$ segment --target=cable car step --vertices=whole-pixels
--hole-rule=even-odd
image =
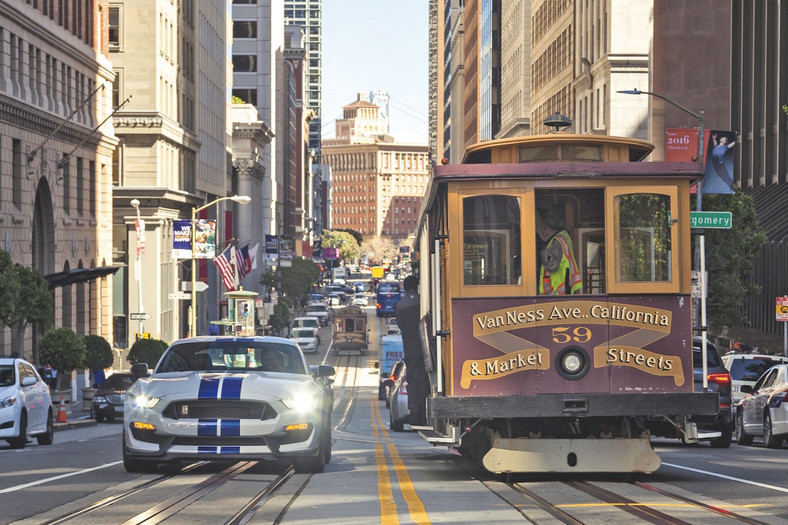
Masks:
[[[411,426],[412,429],[417,430],[420,436],[428,442],[433,444],[440,443],[451,444],[455,442],[455,439],[451,436],[444,435],[432,429],[432,427],[424,426]]]
[[[721,437],[721,432],[716,432],[713,431],[709,432],[698,432],[697,436],[699,440],[712,439]]]

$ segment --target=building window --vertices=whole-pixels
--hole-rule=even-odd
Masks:
[[[257,0],[233,0],[232,3],[235,4],[257,4]]]
[[[120,22],[120,6],[113,6],[109,8],[109,18],[108,22],[109,26],[108,30],[109,36],[109,42],[110,50],[119,50],[121,41]]]
[[[17,139],[13,139],[12,146],[13,177],[12,188],[12,199],[17,208],[21,208],[22,202],[22,179],[24,170],[23,163],[23,157],[21,140]]]
[[[235,72],[257,72],[257,57],[254,55],[233,55],[233,67]]]
[[[251,104],[255,106],[257,105],[257,89],[233,89],[232,93],[234,97],[240,98],[244,103]]]
[[[233,39],[242,38],[257,38],[257,20],[249,20],[247,21],[234,21],[233,26]]]
[[[70,172],[70,162],[66,154],[64,152],[62,159],[63,164],[62,168],[63,178],[62,176],[63,186],[63,209],[67,216],[70,214],[71,187]]]

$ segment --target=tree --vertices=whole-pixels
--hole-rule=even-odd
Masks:
[[[281,268],[281,290],[284,295],[293,298],[302,298],[311,291],[313,284],[317,281],[320,276],[320,270],[317,264],[301,257],[297,257],[293,259],[291,267]]]
[[[747,325],[747,317],[741,306],[746,298],[760,292],[760,286],[751,282],[750,277],[753,270],[753,261],[762,245],[768,242],[768,238],[759,226],[751,197],[738,192],[734,195],[706,195],[703,199],[703,211],[730,211],[732,215],[732,229],[710,229],[705,231],[706,268],[708,273],[708,292],[707,305],[708,323],[714,332],[719,332],[725,327],[735,329]]]
[[[155,366],[168,346],[166,342],[156,339],[152,339],[140,338],[132,346],[127,357],[128,362],[132,364],[146,363],[150,369]]]
[[[39,271],[17,264],[13,264],[9,254],[0,249],[0,269],[4,279],[0,279],[0,324],[10,328],[18,345],[14,350],[20,355],[24,355],[24,334],[27,327],[30,323],[38,323],[49,324],[53,318],[53,298],[48,288],[48,283]],[[33,362],[39,363],[38,349],[33,347]]]
[[[42,362],[50,364],[54,369],[58,370],[56,389],[59,389],[64,373],[68,373],[83,366],[86,350],[83,338],[70,329],[65,327],[50,330],[43,335],[39,342],[39,352]]]
[[[384,259],[392,259],[399,254],[399,247],[394,241],[387,237],[376,236],[365,241],[361,248],[362,254],[366,255],[373,254],[373,257],[377,258],[374,262],[381,264]]]
[[[290,310],[293,304],[289,297],[284,296],[280,296],[278,302],[274,307],[272,315],[269,318],[269,324],[273,333],[280,333],[285,328],[289,326],[291,317]]]
[[[324,230],[322,236],[322,248],[335,248],[339,250],[339,259],[344,260],[353,260],[358,258],[360,254],[360,250],[359,245],[354,236],[344,231],[332,230]]]
[[[353,237],[356,241],[359,246],[361,246],[363,242],[363,235],[359,232],[355,230],[351,229],[336,229],[333,231],[347,233]]]
[[[114,355],[111,346],[106,339],[100,336],[91,334],[84,337],[84,341],[86,350],[85,355],[85,360],[83,366],[93,372],[111,367],[114,362]]]

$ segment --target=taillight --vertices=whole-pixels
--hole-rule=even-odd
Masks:
[[[731,379],[729,373],[714,373],[712,374],[708,374],[707,378],[709,382],[713,382],[720,385],[731,385]]]

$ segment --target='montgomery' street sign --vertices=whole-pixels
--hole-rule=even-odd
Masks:
[[[732,222],[732,213],[727,211],[703,211],[699,212],[695,211],[690,211],[690,222],[691,228],[706,228],[727,229],[731,228]]]

